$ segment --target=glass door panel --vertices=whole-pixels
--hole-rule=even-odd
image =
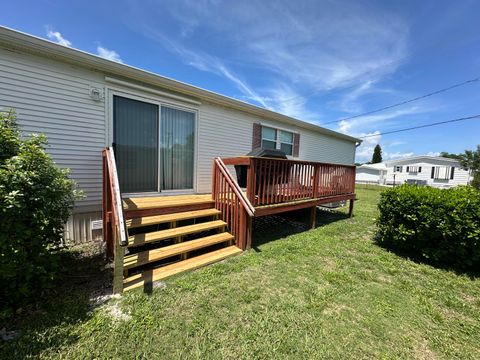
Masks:
[[[117,96],[114,96],[113,109],[114,133],[114,145],[120,188],[122,193],[151,192],[158,192],[158,132],[158,119],[159,109],[157,105]]]
[[[193,189],[194,165],[195,122],[195,113],[162,106],[161,111],[160,145],[161,149],[161,190],[170,190]]]

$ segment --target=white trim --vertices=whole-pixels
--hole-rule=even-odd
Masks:
[[[196,105],[200,105],[201,102],[191,99],[176,95],[166,92],[157,90],[147,87],[120,80],[107,76],[105,76],[105,81],[113,84],[127,87],[156,95],[165,97]]]
[[[278,126],[263,122],[260,122],[260,125],[263,126],[273,128],[278,130],[290,132],[295,134],[299,134],[299,131],[290,128],[286,128],[278,127]]]

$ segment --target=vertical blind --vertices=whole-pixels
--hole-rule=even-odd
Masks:
[[[147,103],[117,96],[114,96],[114,133],[115,153],[120,187],[122,192],[145,192],[158,191],[158,116],[159,110],[157,105]]]
[[[194,113],[161,106],[161,113],[160,140],[161,154],[161,190],[192,189],[193,185],[194,153],[195,115]]]

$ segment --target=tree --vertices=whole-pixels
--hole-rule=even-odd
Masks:
[[[34,135],[22,140],[14,112],[0,112],[0,270],[0,319],[11,314],[13,308],[21,306],[44,291],[61,272],[61,266],[56,259],[55,253],[61,243],[64,225],[70,215],[75,200],[80,194],[75,188],[75,184],[68,176],[68,170],[58,168],[52,159],[44,150],[48,139],[43,135]]]
[[[382,150],[379,144],[377,144],[374,149],[374,150],[371,162],[373,164],[377,163],[381,163],[382,161]]]
[[[461,164],[465,169],[469,169],[473,177],[472,182],[471,180],[471,185],[480,190],[480,145],[477,145],[477,150],[465,150],[465,153],[461,155],[459,160]]]
[[[440,155],[442,157],[454,159],[459,160],[463,157],[463,154],[457,154],[445,152],[441,152]]]

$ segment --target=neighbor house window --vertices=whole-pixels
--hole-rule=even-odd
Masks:
[[[450,179],[452,180],[454,179],[454,175],[455,167],[451,167],[450,175]]]
[[[421,171],[421,166],[420,168],[416,166],[407,166],[407,167],[406,171],[411,174],[415,174]]]
[[[282,151],[287,155],[293,156],[294,138],[294,133],[288,131],[262,126],[262,148],[269,149],[278,149]]]
[[[402,166],[396,166],[395,169],[396,172],[402,172],[403,168]]]
[[[453,179],[453,177],[454,167],[438,166],[436,167],[432,167],[431,178],[437,180],[444,180]]]

